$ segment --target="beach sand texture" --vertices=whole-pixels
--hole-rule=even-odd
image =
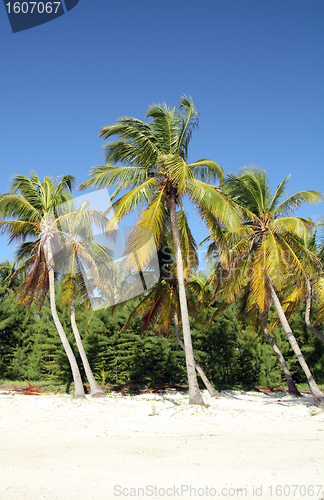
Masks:
[[[234,391],[222,392],[222,399],[214,400],[204,391],[205,407],[188,405],[188,397],[184,394],[147,394],[123,397],[114,394],[101,399],[74,400],[68,395],[27,396],[3,391],[0,395],[0,500],[108,500],[116,498],[242,498],[263,500],[285,498],[298,500],[308,498],[319,500],[324,497],[324,412],[315,407],[310,396],[296,400],[282,393],[261,393]]]

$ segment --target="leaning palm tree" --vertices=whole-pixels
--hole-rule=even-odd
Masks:
[[[183,258],[180,245],[180,237],[176,211],[177,207],[183,208],[183,197],[188,196],[203,220],[208,224],[211,211],[215,215],[219,228],[223,222],[232,230],[237,229],[240,224],[234,209],[218,188],[209,184],[223,178],[222,168],[213,161],[204,159],[188,164],[188,147],[193,131],[198,125],[198,115],[191,98],[183,96],[177,109],[170,109],[165,105],[151,105],[145,117],[152,119],[149,123],[130,117],[120,118],[115,124],[104,127],[100,133],[100,137],[107,139],[115,135],[119,140],[106,143],[106,165],[93,168],[90,174],[90,179],[81,185],[81,190],[91,186],[101,188],[117,186],[112,196],[114,213],[113,223],[118,224],[122,218],[138,208],[140,212],[137,223],[128,242],[128,252],[138,254],[143,265],[146,257],[142,255],[140,249],[143,244],[143,230],[150,230],[154,235],[156,247],[160,248],[160,243],[165,227],[166,217],[170,217],[176,259],[179,295],[189,387],[189,404],[203,404],[196,377],[183,272]],[[115,199],[122,190],[127,190],[119,199]],[[124,166],[115,166],[120,161]]]
[[[214,304],[217,298],[221,296],[221,302],[212,315],[208,325],[210,325],[214,317],[221,312],[235,300],[239,308],[239,316],[241,324],[248,325],[257,331],[261,322],[264,335],[272,348],[283,370],[287,381],[289,394],[300,398],[301,395],[294,382],[293,378],[282,353],[271,335],[270,336],[267,320],[268,311],[261,312],[256,306],[256,302],[252,295],[250,278],[249,273],[244,282],[241,276],[238,282],[230,278],[230,286],[225,281],[232,276],[235,272],[237,263],[241,257],[238,253],[230,261],[230,249],[229,244],[233,243],[231,235],[225,233],[220,245],[218,240],[214,238],[212,233],[206,240],[212,240],[207,249],[206,258],[214,263],[214,268],[208,279],[208,284],[214,287],[214,292],[210,301],[210,305]],[[236,291],[233,295],[233,285],[235,286]],[[238,292],[237,283],[241,286]],[[268,306],[270,310],[271,302]]]
[[[241,277],[237,280],[235,279],[236,275],[237,265],[241,256],[238,252],[232,256],[230,250],[233,243],[233,235],[224,230],[221,239],[212,232],[201,244],[207,241],[211,241],[207,249],[206,258],[211,264],[213,268],[205,284],[206,285],[214,288],[213,294],[209,299],[209,306],[213,305],[218,298],[221,297],[220,303],[211,316],[208,325],[209,326],[216,315],[220,313],[235,300],[239,306],[241,324],[251,324],[258,331],[260,321],[266,338],[273,350],[283,370],[287,381],[289,394],[299,397],[301,395],[297,388],[283,355],[269,332],[267,321],[267,311],[260,312],[255,305],[255,301],[251,293],[250,280],[249,274],[245,280]],[[229,278],[229,285],[225,282]],[[235,293],[233,293],[233,284],[235,288]],[[244,235],[244,230],[240,233]]]
[[[302,397],[294,381],[285,359],[280,349],[271,335],[268,326],[268,313],[272,304],[269,304],[269,310],[261,311],[256,305],[255,297],[253,297],[251,283],[249,279],[246,280],[246,285],[243,289],[241,294],[237,302],[239,310],[239,316],[242,324],[245,324],[255,331],[259,331],[261,325],[264,334],[268,342],[272,348],[282,368],[287,382],[289,394],[295,397]]]
[[[311,309],[315,318],[315,325],[320,324],[324,318],[324,287],[323,264],[323,255],[320,249],[317,248],[316,239],[317,234],[316,225],[312,222],[312,229],[310,234],[305,236],[304,245],[318,257],[322,265],[322,269],[311,276],[305,272],[304,279],[297,288],[295,285],[295,277],[291,276],[287,281],[282,293],[282,303],[283,309],[287,318],[295,311],[301,303],[305,302],[305,322],[308,330],[316,336],[320,341],[324,343],[324,334],[318,330],[311,321]],[[279,322],[275,318],[272,323],[271,328]]]
[[[324,318],[324,279],[323,275],[319,275],[313,279],[307,276],[306,284],[307,290],[306,297],[305,320],[306,325],[309,330],[324,344],[324,334],[317,329],[315,325],[311,323],[310,316],[312,304],[312,299],[315,295],[315,300],[317,300],[317,314],[316,323],[323,322]]]
[[[87,308],[89,301],[87,288],[84,281],[84,273],[80,269],[82,264],[73,259],[74,255],[70,259],[68,270],[63,279],[60,305],[70,305],[70,315],[72,330],[87,378],[90,385],[90,392],[92,397],[98,397],[106,395],[103,390],[98,384],[95,379],[88,360],[77,325],[76,318],[76,301],[79,295]]]
[[[106,395],[96,381],[92,372],[81,338],[76,321],[76,301],[78,296],[85,306],[89,308],[89,292],[93,292],[93,287],[99,284],[99,266],[111,263],[111,251],[105,246],[96,242],[93,238],[93,230],[96,226],[103,231],[106,221],[100,211],[92,209],[87,199],[78,207],[75,203],[73,197],[60,206],[59,217],[60,232],[64,237],[64,243],[56,258],[56,268],[62,280],[61,299],[61,305],[70,305],[70,316],[72,329],[89,384],[92,398]]]
[[[36,296],[42,304],[49,289],[51,311],[54,322],[70,364],[75,387],[75,398],[85,398],[81,376],[76,360],[57,313],[55,294],[55,282],[53,252],[55,241],[59,236],[57,212],[57,207],[66,201],[74,180],[73,176],[65,175],[58,184],[51,177],[46,177],[42,183],[34,171],[30,177],[19,175],[14,176],[11,185],[11,191],[0,195],[0,232],[9,234],[9,243],[15,242],[20,243],[16,252],[16,260],[26,272],[26,277],[20,289],[21,293],[20,302],[30,304]]]
[[[291,212],[304,203],[318,203],[322,198],[321,193],[314,191],[301,191],[281,202],[289,176],[282,181],[273,196],[264,170],[254,168],[249,170],[245,169],[239,176],[229,175],[225,187],[242,209],[244,214],[243,224],[246,232],[235,240],[234,235],[231,250],[231,260],[236,259],[236,272],[226,280],[224,287],[228,296],[237,294],[248,276],[250,281],[251,291],[257,306],[261,313],[267,313],[272,302],[275,308],[286,336],[305,374],[315,402],[318,406],[324,406],[324,397],[313,378],[308,366],[290,327],[278,297],[279,293],[288,275],[293,275],[295,280],[295,286],[299,287],[307,275],[311,276],[320,271],[321,267],[319,260],[302,242],[311,226],[311,222],[301,218],[291,216]]]
[[[324,344],[324,336],[310,321],[310,315],[312,299],[315,295],[316,305],[316,323],[318,324],[324,321],[324,272],[323,272],[312,277],[308,277],[307,285],[306,306],[305,319],[308,329],[320,339]],[[322,240],[317,249],[316,246],[316,229],[318,226],[321,230],[323,235],[324,219],[324,218],[315,226],[314,235],[311,243],[315,249],[324,269],[324,250],[323,237],[322,235]]]

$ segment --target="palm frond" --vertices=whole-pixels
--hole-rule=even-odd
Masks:
[[[177,213],[177,221],[179,230],[181,251],[182,253],[184,270],[188,270],[184,274],[188,274],[191,269],[195,269],[198,267],[198,263],[197,246],[194,238],[190,230],[188,223],[187,217],[183,209]]]
[[[178,142],[177,152],[185,161],[188,157],[188,149],[189,143],[191,139],[193,131],[199,126],[199,112],[195,108],[192,98],[185,95],[182,95],[178,110],[183,114],[179,116],[180,128],[180,132]]]
[[[324,321],[324,277],[320,276],[314,283],[314,287],[317,299],[316,317],[316,321],[315,321],[317,325],[322,322]]]
[[[77,189],[84,190],[91,186],[97,188],[108,188],[115,184],[119,185],[119,189],[115,191],[114,195],[111,196],[111,199],[115,198],[122,189],[130,189],[139,185],[148,179],[149,172],[147,168],[135,166],[127,166],[119,167],[107,165],[101,165],[91,168],[89,175],[90,179],[81,184]]]
[[[276,234],[269,230],[264,237],[263,243],[265,251],[265,258],[264,265],[263,269],[260,269],[260,273],[262,273],[265,278],[268,274],[272,281],[279,290],[284,280],[288,270],[287,254],[283,251],[282,242],[277,238]]]
[[[178,155],[169,155],[164,157],[163,158],[163,167],[168,173],[172,185],[177,186],[177,190],[178,194],[183,194],[186,188],[188,183],[193,177],[192,171],[183,159]]]
[[[118,119],[116,124],[103,127],[99,135],[102,138],[107,139],[115,135],[121,140],[109,143],[105,147],[107,164],[115,164],[119,161],[133,165],[148,167],[155,163],[156,158],[162,151],[159,150],[159,145],[150,125],[140,120],[130,117],[123,117]]]
[[[286,200],[279,205],[273,212],[274,216],[278,217],[280,215],[289,215],[295,210],[301,207],[306,203],[317,204],[321,202],[323,198],[322,193],[318,191],[304,190],[306,191],[301,191],[291,196]]]
[[[160,246],[160,242],[165,228],[166,213],[165,202],[165,194],[163,190],[161,190],[152,202],[139,216],[137,223],[127,237],[126,240],[124,255],[131,259],[130,264],[132,267],[132,256],[136,255],[142,269],[146,267],[147,263],[156,255],[156,248]],[[151,241],[152,234],[154,239],[154,245]],[[127,258],[125,262],[126,265]]]
[[[166,104],[161,105],[159,104],[154,104],[147,109],[146,118],[150,117],[154,119],[150,125],[159,146],[160,154],[168,155],[172,155],[176,153],[179,139],[179,128],[175,114],[175,109],[169,109]]]
[[[277,205],[278,201],[281,197],[286,191],[286,185],[290,177],[290,173],[278,186],[269,207],[269,212],[273,212],[275,209]]]
[[[134,188],[123,196],[113,203],[112,207],[114,214],[109,222],[107,226],[107,230],[110,231],[116,228],[122,218],[134,211],[138,208],[142,210],[144,206],[150,203],[155,199],[158,183],[157,179],[153,178],[149,178],[146,182]]]
[[[277,219],[274,219],[271,223],[271,227],[276,231],[280,231],[289,232],[301,238],[305,239],[311,228],[311,221],[304,219],[296,217],[281,217]]]
[[[229,231],[233,231],[236,232],[241,230],[241,223],[239,210],[225,194],[219,189],[197,179],[194,179],[188,182],[187,190],[188,194],[201,218],[208,223],[210,219],[205,215],[207,215],[206,211],[213,214],[219,221],[227,227]]]
[[[224,176],[222,168],[214,161],[205,159],[200,160],[195,162],[188,165],[188,168],[192,169],[192,174],[196,177],[200,178],[204,182],[215,182],[218,180],[222,183]]]
[[[39,203],[36,203],[32,204],[33,200],[25,198],[22,194],[5,193],[0,195],[0,216],[2,219],[7,218],[18,218],[24,221],[32,222],[30,221],[40,220],[40,216]]]
[[[265,171],[255,168],[249,168],[251,169],[245,168],[241,174],[237,176],[230,174],[227,177],[224,183],[224,189],[230,191],[232,197],[240,206],[248,208],[253,213],[256,215],[260,215],[264,212],[268,211],[270,200],[272,198],[270,189],[268,186]]]

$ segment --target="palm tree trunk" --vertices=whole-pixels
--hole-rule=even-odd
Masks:
[[[93,397],[98,397],[105,396],[103,389],[99,386],[95,379],[89,364],[86,353],[84,349],[80,335],[78,329],[75,318],[75,298],[76,297],[72,296],[71,303],[71,323],[73,332],[76,342],[82,361],[86,374],[88,380],[90,385],[91,395]]]
[[[314,380],[309,368],[300,349],[295,337],[292,332],[281,305],[277,295],[271,282],[269,278],[269,285],[272,299],[282,326],[286,336],[301,366],[306,376],[309,387],[311,392],[313,396],[315,405],[324,408],[324,397],[322,393]]]
[[[263,330],[266,337],[269,343],[273,349],[282,368],[284,372],[287,381],[289,394],[294,395],[292,396],[302,397],[299,391],[294,382],[290,371],[281,352],[279,348],[271,336],[268,331],[266,317],[266,313],[261,313],[261,318]]]
[[[209,380],[205,374],[203,370],[195,358],[194,359],[195,369],[196,369],[209,393],[211,397],[219,398],[221,397],[220,393],[212,386]],[[185,350],[185,347],[183,341],[182,341],[180,336],[179,327],[178,314],[176,310],[174,310],[174,320],[176,337],[179,344],[182,349]]]
[[[169,199],[170,214],[176,259],[177,269],[179,296],[184,341],[187,372],[188,376],[189,392],[189,404],[204,404],[204,403],[198,384],[195,368],[194,359],[190,329],[188,310],[184,283],[183,270],[183,264],[180,243],[180,239],[176,215],[175,200],[175,194],[173,191]]]
[[[305,320],[307,328],[320,340],[324,343],[324,335],[311,325],[310,320],[311,301],[312,297],[312,283],[310,278],[308,278],[307,281],[307,290],[306,305]]]
[[[53,320],[59,335],[70,364],[74,382],[75,390],[74,398],[85,398],[85,395],[82,380],[78,366],[74,355],[65,333],[57,314],[55,298],[54,277],[53,259],[51,243],[47,240],[45,248],[46,248],[47,258],[47,265],[49,276],[49,284],[50,304]]]

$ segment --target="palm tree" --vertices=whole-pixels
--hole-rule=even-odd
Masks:
[[[287,381],[288,389],[289,394],[296,397],[302,397],[294,382],[292,375],[288,367],[284,357],[278,346],[272,336],[270,335],[267,320],[269,310],[261,312],[256,305],[256,301],[251,290],[251,282],[247,279],[247,283],[240,296],[238,302],[239,309],[242,322],[248,325],[256,331],[258,331],[260,323],[264,334],[268,342],[272,348],[281,366]]]
[[[0,226],[1,233],[7,233],[9,237],[9,243],[15,242],[20,243],[16,252],[16,257],[26,271],[26,278],[23,285],[20,301],[30,304],[36,296],[42,304],[48,291],[50,295],[50,304],[52,316],[71,367],[75,388],[75,398],[84,398],[85,396],[80,372],[74,355],[56,311],[54,264],[53,255],[53,246],[59,234],[57,214],[57,207],[66,201],[74,180],[73,176],[65,175],[58,184],[51,177],[46,177],[42,183],[34,171],[30,177],[19,175],[14,176],[11,185],[11,191],[0,195],[0,213],[1,217]]]
[[[143,242],[143,230],[148,229],[154,234],[156,247],[160,249],[160,242],[164,231],[166,218],[170,217],[176,259],[179,297],[184,340],[189,387],[189,404],[204,404],[198,385],[195,371],[183,272],[183,257],[181,252],[179,228],[177,222],[176,207],[183,208],[183,197],[187,195],[193,203],[199,215],[208,225],[211,212],[232,230],[238,227],[239,222],[234,209],[219,189],[208,184],[224,177],[221,167],[213,161],[205,159],[187,164],[189,143],[194,130],[198,125],[198,115],[191,98],[183,96],[177,109],[170,109],[165,105],[151,105],[145,118],[151,118],[151,122],[147,123],[131,117],[120,118],[115,124],[104,127],[100,133],[100,137],[107,139],[115,135],[119,140],[106,143],[106,165],[93,168],[90,174],[90,179],[81,185],[81,189],[93,186],[101,188],[117,185],[112,197],[114,201],[122,189],[128,191],[113,203],[114,215],[114,223],[118,224],[121,219],[137,208],[140,210],[138,221],[129,240],[128,253],[139,253]],[[125,166],[115,166],[119,161]],[[141,256],[144,263],[145,257]]]
[[[180,335],[180,330],[179,311],[180,307],[179,303],[178,284],[175,270],[173,264],[169,264],[166,270],[166,263],[162,267],[160,281],[155,285],[134,309],[122,329],[122,331],[126,329],[132,319],[138,317],[142,317],[142,326],[143,332],[150,327],[154,327],[154,331],[162,335],[170,331],[173,323],[177,341],[181,348],[185,351],[185,346]],[[200,376],[211,397],[219,398],[220,394],[212,385],[202,368],[194,357],[194,365],[197,372]],[[197,309],[195,301],[188,299],[189,307],[192,312]]]
[[[232,279],[235,274],[237,263],[241,257],[239,253],[231,256],[230,251],[230,247],[233,243],[233,235],[224,230],[222,237],[214,234],[209,235],[200,245],[207,241],[212,240],[207,249],[206,256],[210,263],[214,263],[214,268],[206,282],[207,286],[214,286],[214,292],[209,301],[209,306],[213,305],[218,297],[221,296],[221,302],[209,320],[208,327],[216,315],[220,313],[236,299],[239,306],[240,315],[242,324],[251,324],[257,331],[260,321],[266,338],[273,350],[282,368],[286,378],[288,386],[288,391],[291,395],[299,397],[301,395],[294,382],[292,376],[284,358],[278,346],[270,335],[267,323],[267,312],[260,312],[255,305],[255,301],[252,296],[249,277],[246,277],[245,283],[242,279],[238,281]],[[234,284],[236,291],[233,295],[232,289]],[[229,285],[224,285],[229,277]],[[239,282],[240,288],[236,287]]]
[[[250,281],[248,277],[244,285],[241,281],[242,288],[240,292],[236,297],[236,301],[239,311],[241,325],[246,324],[257,330],[261,321],[262,328],[266,338],[273,350],[283,370],[287,381],[289,394],[300,397],[301,395],[294,382],[293,378],[282,353],[271,335],[270,335],[267,323],[267,312],[260,312],[255,305],[255,301],[251,293]],[[212,305],[220,295],[222,300],[209,321],[208,327],[210,325],[214,317],[225,309],[235,299],[230,288],[222,286],[226,281],[235,266],[235,259],[229,263],[227,268],[223,268],[219,261],[208,279],[209,284],[215,284],[215,290],[209,305]],[[206,255],[213,256],[217,250],[217,242],[213,241],[209,246]],[[226,252],[230,253],[228,247]],[[230,298],[228,299],[228,292]]]
[[[309,276],[306,282],[307,290],[306,298],[305,321],[307,328],[320,340],[324,343],[324,337],[323,333],[318,330],[315,326],[311,324],[310,317],[312,298],[314,295],[318,297],[318,312],[317,323],[323,321],[324,317],[324,280],[323,276],[318,276],[316,280],[312,280]]]
[[[93,240],[93,226],[103,229],[107,222],[100,211],[90,208],[88,200],[84,201],[81,206],[77,206],[72,198],[60,206],[59,217],[60,231],[65,237],[64,245],[56,257],[56,266],[62,279],[61,305],[70,304],[72,329],[89,384],[92,398],[106,395],[96,381],[92,372],[81,338],[77,325],[75,316],[76,308],[76,300],[78,295],[87,308],[90,302],[89,295],[94,285],[99,283],[99,271],[98,266],[111,263],[110,250]]]
[[[226,280],[227,295],[236,296],[248,276],[250,281],[251,291],[257,306],[261,313],[266,313],[272,304],[274,305],[285,334],[305,374],[315,402],[319,406],[324,406],[324,397],[316,384],[290,327],[277,294],[281,289],[288,275],[294,276],[296,288],[305,281],[305,275],[313,275],[320,271],[321,267],[318,259],[302,242],[311,226],[310,221],[289,215],[292,211],[306,202],[317,203],[322,199],[321,193],[314,191],[301,191],[281,202],[289,176],[282,181],[273,196],[264,170],[254,168],[249,170],[245,169],[239,176],[229,175],[224,185],[235,201],[242,209],[244,214],[243,225],[245,234],[233,239],[231,250],[231,260],[236,259],[236,275],[231,276]]]
[[[84,300],[85,304],[88,304],[88,298],[87,289],[84,282],[83,274],[80,270],[79,262],[69,262],[69,273],[65,274],[62,285],[61,300],[61,305],[70,304],[70,316],[72,329],[77,346],[85,371],[90,387],[90,392],[92,397],[98,397],[106,395],[103,390],[98,384],[95,379],[90,366],[82,341],[76,322],[76,299],[79,294]],[[79,258],[74,255],[73,254],[73,258]]]
[[[312,301],[316,315],[316,323],[320,323],[324,318],[324,284],[323,269],[312,276],[305,274],[304,282],[298,287],[294,287],[294,279],[292,278],[285,288],[284,293],[285,297],[282,303],[286,316],[289,317],[297,308],[299,304],[305,301],[305,322],[308,330],[324,343],[324,336],[312,323],[311,325],[310,315],[312,307]],[[304,245],[317,256],[321,262],[323,267],[323,253],[321,248],[317,248],[316,240],[317,236],[317,227],[321,227],[322,223],[317,225],[312,222],[312,229],[310,234],[305,236]]]
[[[273,338],[270,334],[268,330],[267,319],[267,315],[264,311],[261,314],[261,320],[262,328],[266,338],[271,346],[282,368],[287,381],[288,389],[289,394],[296,397],[301,397],[301,394],[296,386],[291,373],[289,369],[282,353]]]

